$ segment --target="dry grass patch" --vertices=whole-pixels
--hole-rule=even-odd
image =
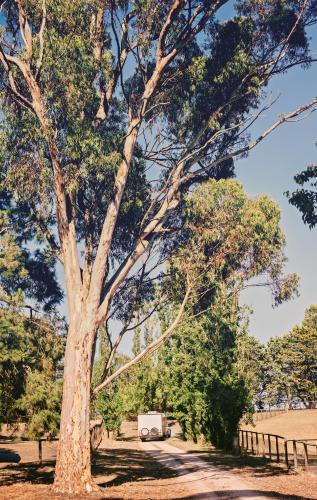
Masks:
[[[254,425],[243,425],[242,428],[248,430],[253,430],[253,431],[280,435],[288,439],[317,439],[317,409],[311,410],[295,410],[286,412],[258,422]]]

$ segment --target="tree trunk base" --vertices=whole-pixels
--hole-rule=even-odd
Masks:
[[[75,479],[71,484],[67,484],[58,482],[54,482],[52,486],[52,493],[61,495],[77,495],[81,498],[86,498],[86,496],[90,495],[94,498],[103,498],[104,496],[102,491],[94,481],[88,481],[84,483],[80,481],[76,482]]]

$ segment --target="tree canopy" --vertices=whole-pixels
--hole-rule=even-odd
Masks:
[[[120,170],[127,130],[133,131],[133,149],[122,187],[118,212],[108,255],[98,257],[109,283],[103,282],[104,305],[99,315],[99,324],[105,319],[106,303],[113,302],[113,315],[126,318],[134,302],[128,301],[118,276],[122,266],[129,269],[140,254],[140,237],[144,234],[143,253],[169,224],[173,208],[190,185],[211,177],[216,178],[233,175],[233,158],[246,152],[256,144],[247,141],[248,124],[256,118],[266,85],[270,78],[295,64],[307,64],[310,58],[305,26],[314,22],[315,6],[314,2],[238,2],[233,17],[221,22],[216,13],[225,2],[163,2],[155,5],[148,2],[120,2],[107,6],[93,0],[33,2],[29,0],[3,5],[2,49],[2,111],[4,115],[1,126],[3,167],[6,187],[30,212],[33,233],[50,244],[53,254],[62,258],[54,227],[64,218],[55,211],[61,202],[55,202],[57,176],[62,176],[65,201],[73,215],[76,228],[76,240],[85,246],[83,275],[89,282],[92,263],[96,257],[105,214],[109,216]],[[149,223],[154,218],[161,222],[150,230]],[[127,285],[135,288],[135,281],[126,277]],[[116,304],[123,303],[119,313]],[[178,92],[173,92],[176,79]]]
[[[305,170],[298,174],[294,178],[295,182],[301,187],[292,192],[288,192],[286,193],[290,203],[296,207],[301,212],[304,223],[308,225],[311,230],[316,225],[317,221],[317,165],[311,165]]]
[[[317,399],[317,365],[316,361],[317,351],[317,310],[315,304],[306,309],[304,319],[301,325],[296,326],[287,334],[281,337],[272,338],[267,345],[268,357],[268,383],[266,387],[268,402],[285,403],[290,407],[294,404],[302,403],[307,407],[314,407]]]
[[[0,416],[1,422],[10,424],[16,421],[27,421],[29,434],[33,436],[46,433],[51,434],[57,433],[57,425],[59,418],[60,397],[54,396],[57,390],[56,377],[61,367],[61,361],[64,354],[65,339],[64,334],[64,327],[59,318],[53,315],[41,318],[29,317],[24,310],[16,306],[11,305],[7,307],[0,307],[0,385],[1,401]],[[53,429],[48,421],[44,426],[44,421],[50,418],[50,412],[51,398],[55,399],[55,422]],[[43,418],[43,425],[38,425]],[[37,397],[39,402],[35,404]]]
[[[169,258],[168,249],[173,248],[175,229],[179,229],[184,196],[199,182],[233,176],[235,158],[245,155],[277,128],[317,103],[316,99],[282,116],[257,138],[251,140],[248,134],[250,127],[269,105],[263,102],[265,89],[271,78],[297,65],[308,65],[312,60],[306,31],[316,20],[316,0],[239,0],[225,19],[221,8],[230,3],[225,0],[170,0],[164,3],[153,0],[121,0],[117,2],[98,0],[17,0],[1,3],[0,58],[1,141],[2,171],[5,189],[29,214],[33,237],[50,246],[50,256],[60,260],[64,270],[69,324],[69,333],[66,347],[62,419],[55,487],[56,491],[81,494],[92,490],[89,453],[89,402],[91,391],[92,356],[99,328],[116,320],[122,322],[122,331],[127,331],[142,300],[152,299],[155,291],[153,269],[158,282],[164,280],[159,268]],[[121,333],[113,344],[112,361],[122,338]],[[174,328],[186,305],[185,301],[170,328]]]
[[[56,434],[58,426],[61,390],[57,397],[56,372],[64,353],[64,325],[54,308],[62,298],[62,293],[56,279],[54,261],[45,246],[32,251],[30,245],[34,231],[30,222],[31,215],[27,208],[13,202],[12,198],[0,182],[0,345],[1,349],[0,360],[0,392],[1,396],[0,421],[11,424],[15,421],[27,420],[29,436],[33,436]],[[52,401],[55,397],[55,409],[53,413],[49,410]],[[37,396],[41,398],[38,406],[34,405]]]

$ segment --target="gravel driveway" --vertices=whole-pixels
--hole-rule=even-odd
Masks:
[[[259,500],[272,498],[272,495],[267,496],[265,492],[255,489],[254,486],[240,479],[217,466],[216,467],[199,458],[165,442],[159,441],[151,441],[147,442],[140,442],[139,447],[163,465],[175,471],[179,477],[179,481],[184,487],[185,483],[193,498],[200,499],[231,498],[244,499],[252,497]]]

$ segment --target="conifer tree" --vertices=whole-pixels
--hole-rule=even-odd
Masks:
[[[296,326],[287,334],[281,337],[271,339],[267,346],[269,357],[269,382],[267,386],[267,391],[270,395],[269,402],[287,403],[288,407],[292,407],[293,403],[299,402],[307,407],[315,407],[317,399],[317,308],[315,304],[306,309],[304,319],[301,325]]]

